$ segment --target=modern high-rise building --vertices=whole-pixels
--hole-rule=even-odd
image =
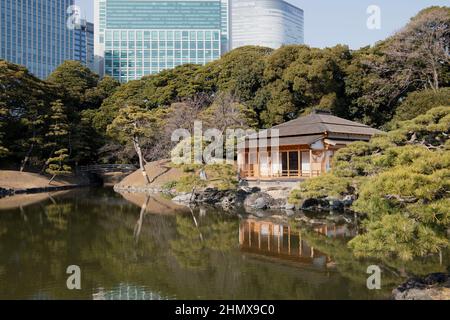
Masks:
[[[94,24],[86,21],[85,19],[82,19],[80,25],[75,27],[74,33],[75,33],[74,37],[75,41],[74,46],[74,60],[79,61],[88,67],[92,70],[95,70],[94,59]]]
[[[302,9],[298,8],[293,5],[282,0],[231,0],[231,49],[249,45],[254,45],[268,47],[276,49],[283,45],[304,43],[304,13]]]
[[[187,63],[198,64],[205,64],[218,58],[229,49],[229,0],[95,0],[94,8],[95,22],[95,52],[97,71],[100,75],[110,75],[122,82],[141,78],[142,76],[157,73],[163,70]]]
[[[0,58],[8,61],[26,66],[35,76],[44,79],[61,63],[65,60],[73,59],[74,51],[74,32],[68,28],[66,23],[69,16],[66,11],[75,2],[72,0],[0,0]]]

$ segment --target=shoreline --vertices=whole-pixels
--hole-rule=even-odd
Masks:
[[[59,176],[49,185],[50,177],[36,173],[2,170],[0,170],[0,198],[2,198],[16,195],[35,194],[69,190],[73,189],[87,187],[95,185],[95,180],[87,175],[75,175]]]
[[[83,185],[85,184],[81,185],[73,185],[57,186],[41,187],[37,187],[21,189],[5,189],[0,187],[0,199],[2,198],[11,197],[17,195],[35,194],[53,192],[70,190],[79,188],[83,188],[93,186],[90,184]]]

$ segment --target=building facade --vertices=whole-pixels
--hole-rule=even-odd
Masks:
[[[79,61],[88,67],[92,70],[95,70],[94,59],[94,24],[82,19],[80,25],[75,27],[74,34],[74,60]]]
[[[74,33],[72,29],[67,28],[68,10],[74,2],[73,0],[0,0],[0,58],[8,61],[26,66],[32,74],[44,80],[63,60],[73,59],[74,53]]]
[[[229,11],[228,0],[95,0],[94,8],[95,22],[95,47],[96,69],[100,75],[109,75],[122,82],[133,80],[187,63],[203,65],[218,58],[229,49]]]
[[[304,43],[304,14],[303,10],[282,0],[231,0],[231,49],[249,45],[263,46],[276,49],[284,45]]]

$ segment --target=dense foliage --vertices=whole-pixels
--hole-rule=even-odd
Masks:
[[[48,146],[48,133],[52,115],[51,104],[59,99],[63,103],[69,126],[63,147],[68,150],[68,163],[72,166],[85,163],[106,162],[138,162],[132,138],[107,128],[118,118],[123,117],[123,110],[133,106],[139,113],[149,117],[152,124],[151,133],[139,138],[143,157],[148,161],[167,157],[174,145],[170,141],[171,132],[176,128],[192,129],[193,121],[201,116],[208,127],[219,126],[221,131],[229,127],[269,127],[294,118],[318,107],[348,119],[360,121],[376,127],[391,126],[397,121],[411,118],[426,111],[426,106],[446,105],[450,75],[448,48],[449,41],[450,9],[446,7],[430,7],[417,15],[402,29],[391,37],[373,46],[354,51],[343,45],[322,49],[299,45],[285,46],[277,50],[251,46],[239,48],[204,66],[185,65],[121,85],[108,76],[101,80],[87,68],[74,61],[66,61],[50,75],[46,81],[40,81],[28,73],[26,69],[4,61],[0,62],[0,154],[3,166],[22,164],[21,168],[44,166],[55,150]]]
[[[351,209],[368,215],[364,225],[366,232],[349,242],[356,255],[382,257],[393,256],[408,260],[414,257],[438,252],[449,245],[446,232],[450,222],[450,144],[448,139],[450,132],[450,105],[431,109],[425,114],[408,121],[398,122],[390,133],[375,137],[369,142],[356,142],[341,150],[335,155],[333,170],[329,175],[315,178],[302,184],[300,188],[292,194],[291,198],[298,200],[310,197],[342,196],[352,194],[358,198]]]
[[[33,76],[23,67],[1,60],[0,65],[0,143],[0,156],[3,167],[10,167],[23,170],[31,168],[54,173],[59,172],[68,172],[70,167],[97,161],[97,151],[104,143],[104,139],[94,128],[92,124],[93,115],[100,106],[105,98],[113,93],[119,85],[115,80],[107,77],[99,81],[98,76],[78,62],[72,61],[66,61],[54,71],[46,81],[41,81]],[[55,158],[57,163],[62,157],[64,164],[55,164]],[[61,169],[55,171],[56,166]]]

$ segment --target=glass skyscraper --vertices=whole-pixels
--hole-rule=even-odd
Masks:
[[[268,47],[276,49],[283,45],[304,43],[304,14],[303,10],[282,0],[231,0],[231,15],[232,19],[231,24],[231,48],[233,49],[248,45],[254,45]]]
[[[65,60],[73,59],[74,49],[74,32],[66,27],[66,21],[68,17],[67,10],[73,4],[74,0],[0,0],[0,58],[8,61],[26,66],[35,76],[44,79],[61,63]]]
[[[218,58],[229,49],[229,11],[228,0],[95,0],[95,51],[97,70],[100,75],[110,75],[122,82],[141,78],[142,76],[157,73],[163,70],[187,63],[198,64],[205,64]]]
[[[94,61],[94,24],[82,19],[80,25],[75,28],[74,33],[75,33],[74,37],[75,41],[74,46],[74,59],[81,62],[92,70],[96,69],[95,68]]]

